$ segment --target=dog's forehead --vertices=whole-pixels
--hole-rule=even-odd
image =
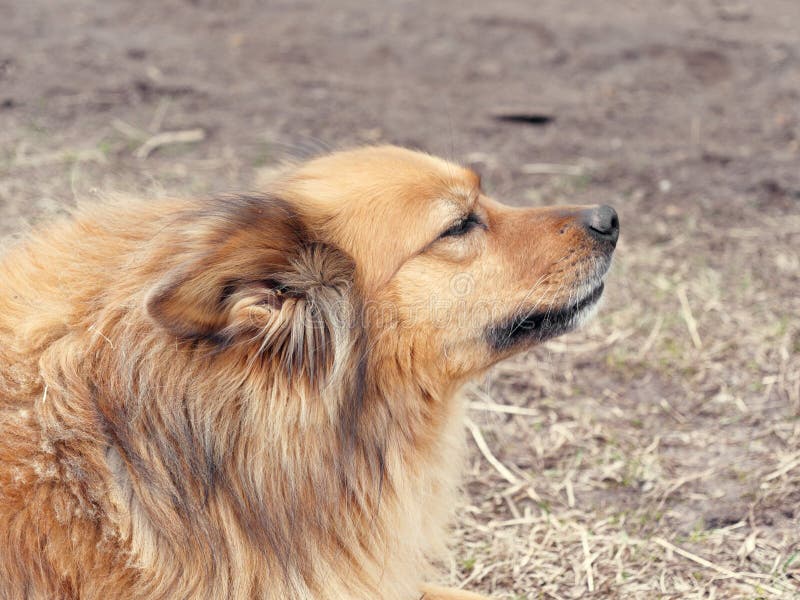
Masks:
[[[336,153],[316,159],[302,165],[283,181],[278,191],[302,212],[312,228],[325,233],[325,237],[353,255],[358,265],[372,272],[378,281],[401,262],[424,246],[449,222],[463,214],[479,193],[480,181],[478,176],[471,170],[427,154],[393,146],[363,148]]]
[[[379,146],[362,148],[339,152],[315,159],[299,167],[288,180],[289,191],[301,194],[304,202],[313,204],[324,212],[347,209],[349,205],[361,206],[378,202],[422,203],[449,196],[469,196],[480,187],[480,178],[471,170],[431,155],[394,146]]]

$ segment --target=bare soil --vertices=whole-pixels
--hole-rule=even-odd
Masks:
[[[511,204],[610,203],[621,213],[622,236],[603,311],[591,326],[497,367],[485,381],[470,390],[475,445],[455,532],[453,560],[442,566],[442,581],[486,591],[498,598],[727,598],[800,597],[800,42],[800,4],[795,0],[653,0],[590,2],[503,0],[491,3],[409,0],[369,3],[356,1],[165,0],[161,2],[0,0],[0,233],[7,243],[36,220],[106,191],[195,194],[245,189],[280,159],[348,145],[388,141],[424,149],[476,167],[490,193]],[[190,144],[160,134],[201,129]]]

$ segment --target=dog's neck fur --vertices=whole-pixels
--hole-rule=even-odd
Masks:
[[[434,389],[407,356],[370,361],[366,339],[354,340],[353,362],[338,370],[339,381],[324,381],[313,391],[267,360],[254,362],[246,378],[240,365],[250,357],[233,347],[219,354],[202,342],[175,341],[157,331],[137,329],[143,321],[119,314],[108,317],[72,347],[83,349],[72,364],[51,364],[48,405],[42,409],[55,445],[75,413],[96,412],[97,430],[71,433],[82,438],[81,449],[69,457],[71,444],[62,445],[60,463],[90,474],[79,464],[89,447],[106,469],[86,489],[89,497],[80,501],[110,512],[119,530],[107,534],[120,540],[131,554],[124,561],[137,572],[138,587],[154,596],[174,597],[192,589],[216,590],[220,597],[269,593],[269,597],[316,597],[319,593],[310,582],[328,580],[353,597],[374,597],[386,571],[408,572],[408,576],[387,578],[413,586],[430,555],[441,543],[441,525],[447,517],[430,506],[453,507],[439,496],[452,494],[456,485],[452,463],[460,458],[462,443],[455,389]],[[381,590],[381,598],[409,598],[413,589]],[[404,345],[374,344],[370,350],[377,355]],[[353,571],[332,572],[345,554]],[[153,573],[174,572],[174,579],[148,578],[150,565]],[[169,377],[151,366],[166,364],[174,371]],[[247,546],[231,546],[229,539],[248,539]],[[175,569],[164,570],[164,561],[175,563]],[[384,364],[382,372],[373,371],[372,364]],[[81,406],[62,404],[80,398]],[[275,586],[278,581],[287,582],[284,591]],[[226,535],[234,527],[240,535]]]

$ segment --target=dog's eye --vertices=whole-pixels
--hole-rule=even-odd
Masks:
[[[461,236],[469,232],[475,227],[483,224],[478,215],[474,213],[471,213],[458,222],[450,227],[440,234],[440,238]]]

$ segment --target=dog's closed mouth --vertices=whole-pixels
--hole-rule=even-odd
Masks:
[[[487,333],[487,339],[492,348],[498,351],[510,348],[523,341],[531,341],[540,342],[566,333],[578,325],[586,314],[599,300],[604,290],[604,284],[602,280],[590,293],[574,303],[559,309],[538,310],[518,315],[501,324],[490,327]]]

